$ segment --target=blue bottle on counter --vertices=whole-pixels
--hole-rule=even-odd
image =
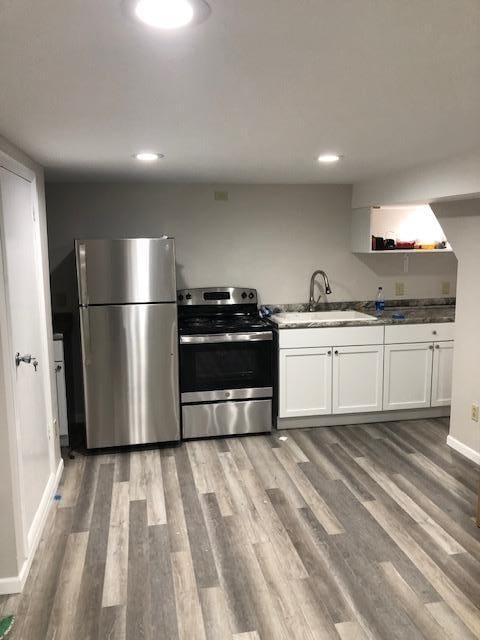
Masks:
[[[383,313],[385,308],[385,299],[383,291],[383,287],[379,287],[378,290],[377,296],[375,302],[375,312],[377,317],[381,317]]]

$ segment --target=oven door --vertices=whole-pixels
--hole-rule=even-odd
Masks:
[[[180,382],[182,403],[209,402],[223,400],[238,400],[252,398],[267,398],[272,396],[273,376],[273,332],[252,332],[243,334],[229,334],[180,336],[180,365],[181,369]]]

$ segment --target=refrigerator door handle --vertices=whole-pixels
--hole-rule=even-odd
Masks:
[[[88,305],[87,277],[86,254],[86,245],[82,242],[78,247],[79,266],[80,286],[80,305]]]
[[[90,322],[89,311],[88,307],[82,307],[81,310],[82,332],[85,365],[89,365],[91,362],[91,354],[90,331]]]

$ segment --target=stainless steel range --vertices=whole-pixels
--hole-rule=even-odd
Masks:
[[[180,348],[180,381],[183,435],[185,439],[271,431],[272,417],[273,360],[273,335],[271,325],[260,318],[257,307],[257,293],[255,289],[224,287],[182,290],[177,292]]]

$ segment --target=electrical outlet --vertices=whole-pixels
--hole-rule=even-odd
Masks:
[[[446,281],[444,282],[442,282],[441,289],[442,296],[443,295],[449,295],[450,293],[450,282]]]
[[[479,422],[480,414],[480,409],[478,404],[474,403],[473,403],[471,407],[471,417],[472,421]]]
[[[397,296],[401,296],[405,295],[405,283],[403,282],[396,282],[395,285],[395,295]]]

